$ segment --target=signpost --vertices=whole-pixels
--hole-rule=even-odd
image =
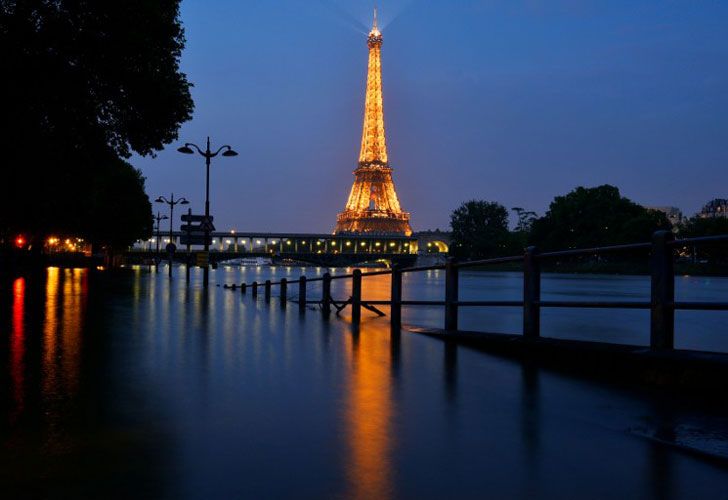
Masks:
[[[205,238],[204,234],[194,234],[190,236],[185,235],[181,236],[181,244],[186,245],[205,245]],[[208,245],[211,244],[211,237],[208,237],[207,241]]]
[[[208,240],[210,229],[212,227],[212,218],[210,214],[209,189],[209,175],[211,159],[221,153],[225,157],[233,157],[239,154],[228,145],[224,145],[212,153],[210,147],[210,139],[208,136],[205,151],[195,144],[187,143],[183,146],[178,148],[179,152],[185,154],[194,154],[195,151],[205,158],[206,170],[205,197],[205,215],[202,221],[204,224],[203,228],[205,233],[204,247],[206,252],[210,249]],[[203,286],[207,289],[209,278],[209,267],[205,265],[203,277]]]
[[[182,224],[180,230],[185,234],[180,237],[180,244],[187,245],[188,259],[189,259],[191,245],[198,245],[209,246],[212,239],[210,233],[216,230],[213,222],[214,216],[194,215],[189,209],[188,213],[181,216]],[[206,268],[209,264],[209,251],[195,253],[195,266]],[[187,274],[189,280],[189,269]]]
[[[187,214],[183,214],[181,217],[182,222],[196,222],[201,223],[207,220],[211,223],[214,219],[214,216],[209,216],[207,219],[205,215],[193,215],[190,208]]]
[[[208,233],[215,231],[215,227],[213,224],[213,217],[211,216],[207,218],[206,218],[201,221],[199,226],[202,231]]]
[[[180,244],[186,244],[187,248],[186,263],[186,282],[189,283],[190,276],[191,256],[191,250],[190,246],[191,244],[189,240],[191,228],[190,229],[188,224],[187,230],[185,228],[187,240],[186,242],[183,241],[184,237],[180,239]],[[192,212],[190,207],[187,213],[187,217],[190,218],[192,217]],[[183,215],[182,218],[183,222],[185,219],[185,215]]]
[[[196,265],[199,267],[204,267],[208,266],[209,262],[209,252],[203,251],[204,252],[200,252],[196,253]]]

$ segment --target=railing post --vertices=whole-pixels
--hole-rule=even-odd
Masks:
[[[354,269],[352,277],[352,301],[351,305],[352,311],[352,323],[359,324],[361,319],[361,303],[362,281],[362,274],[360,269]]]
[[[266,280],[265,282],[264,293],[264,297],[266,302],[270,302],[271,294],[271,280]]]
[[[650,348],[657,350],[668,350],[674,348],[674,273],[673,250],[670,244],[674,238],[672,231],[662,231],[654,232],[652,239],[652,246],[650,258],[651,278],[651,311],[650,334]]]
[[[256,298],[258,293],[258,285],[257,281],[254,281],[252,284],[252,291],[251,296],[254,298]]]
[[[390,308],[391,324],[392,329],[397,330],[401,328],[401,311],[402,289],[402,274],[401,270],[395,267],[392,271],[391,276],[391,304]]]
[[[189,244],[186,256],[186,262],[185,277],[186,283],[189,283],[190,279],[191,258],[191,254],[189,248]]]
[[[285,308],[287,304],[287,279],[283,277],[280,281],[280,304],[282,308]]]
[[[247,285],[246,283],[242,283],[240,287],[241,293],[241,294],[245,294],[246,292]]]
[[[449,259],[445,266],[445,315],[444,328],[448,331],[454,331],[458,329],[458,307],[457,303],[458,299],[459,278],[458,273],[458,269],[452,259]]]
[[[299,312],[304,313],[306,309],[307,293],[307,280],[305,276],[301,276],[299,282],[299,294],[298,292],[299,300]]]
[[[523,275],[524,279],[523,292],[523,335],[527,338],[538,338],[540,335],[540,304],[539,306],[541,287],[541,272],[540,263],[537,257],[538,251],[535,247],[531,246],[526,249],[524,257],[524,262]]]
[[[331,276],[328,272],[323,275],[322,288],[322,312],[325,317],[327,317],[330,315],[331,307]]]

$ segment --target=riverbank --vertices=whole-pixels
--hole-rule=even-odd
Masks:
[[[104,265],[104,257],[99,255],[88,256],[82,253],[77,253],[69,252],[49,254],[40,254],[29,252],[0,252],[0,276],[14,276],[41,271],[49,267],[74,268],[94,268]]]

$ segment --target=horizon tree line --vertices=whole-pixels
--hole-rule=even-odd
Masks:
[[[653,233],[658,230],[671,230],[682,238],[728,234],[728,218],[703,218],[696,215],[674,228],[664,212],[644,207],[621,195],[617,187],[608,184],[589,188],[579,187],[564,195],[556,196],[543,216],[539,217],[535,213],[516,206],[511,209],[516,215],[515,229],[509,229],[507,209],[501,203],[484,200],[468,200],[452,212],[450,224],[452,235],[450,254],[459,259],[480,259],[520,254],[525,247],[533,245],[544,251],[579,248],[587,248],[649,241]],[[726,260],[728,254],[723,246],[710,249],[701,249],[701,254],[714,260]]]

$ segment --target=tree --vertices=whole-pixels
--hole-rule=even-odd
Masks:
[[[679,234],[681,238],[693,238],[700,237],[724,235],[728,234],[728,218],[722,217],[714,217],[704,218],[696,216],[687,221],[680,227]],[[724,262],[728,261],[728,245],[724,243],[700,247],[696,247],[688,249],[694,258],[706,258],[716,262]]]
[[[534,221],[529,241],[543,250],[553,250],[567,248],[582,248],[649,241],[652,233],[660,229],[670,229],[671,225],[665,214],[659,211],[647,209],[622,196],[615,186],[604,185],[592,188],[579,187],[564,196],[557,196],[551,204],[545,216]]]
[[[451,214],[451,220],[452,242],[450,250],[453,255],[460,258],[476,259],[504,255],[510,248],[511,239],[508,229],[508,213],[505,207],[495,202],[472,200],[464,203]]]
[[[127,245],[131,242],[148,237],[152,232],[151,203],[144,189],[144,179],[141,172],[125,161],[118,160],[118,163],[111,165],[107,173],[96,177],[97,184],[93,188],[92,206],[89,211],[91,215],[87,226],[89,231],[88,236],[91,241],[102,242],[113,248],[119,248]]]
[[[514,207],[510,210],[515,211],[518,219],[515,229],[516,232],[525,233],[529,232],[533,223],[537,218],[537,214],[532,211],[527,211],[520,207]]]
[[[130,166],[122,160],[134,153],[150,155],[175,139],[181,124],[190,118],[193,105],[186,76],[179,71],[179,60],[184,44],[183,30],[179,20],[179,0],[135,0],[113,1],[74,0],[10,0],[0,2],[0,59],[8,70],[0,80],[0,95],[3,111],[0,118],[3,171],[5,175],[0,194],[0,239],[12,232],[22,231],[37,239],[51,232],[69,232],[90,237],[100,237],[93,210],[101,195],[93,190],[112,184],[112,179],[131,179]],[[148,199],[139,195],[140,185],[143,192],[143,179],[137,176],[137,180],[114,186],[117,195],[128,203],[138,203],[133,211],[147,209]],[[130,234],[137,234],[144,226],[139,224]]]

